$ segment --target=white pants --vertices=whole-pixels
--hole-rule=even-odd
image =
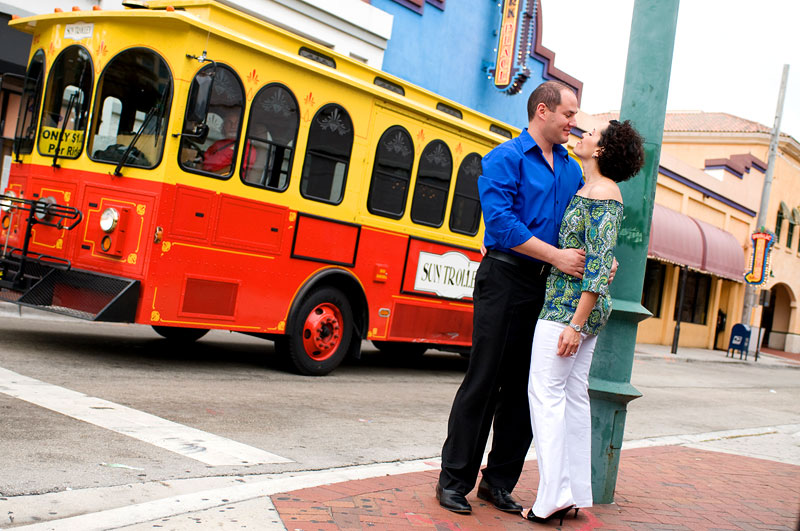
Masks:
[[[537,495],[533,508],[534,515],[545,518],[559,509],[573,505],[580,507],[591,507],[593,501],[591,483],[591,417],[588,390],[588,376],[597,336],[582,334],[582,341],[575,355],[568,357],[560,357],[556,355],[559,335],[567,325],[551,321],[539,320],[535,328],[529,377],[528,394],[534,438],[540,477]]]

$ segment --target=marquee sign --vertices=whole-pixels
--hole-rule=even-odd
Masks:
[[[757,232],[752,234],[751,238],[753,242],[753,252],[751,268],[744,276],[745,281],[751,285],[760,285],[764,283],[769,276],[771,248],[774,241],[774,235],[767,230],[762,232]]]
[[[515,94],[520,92],[523,83],[530,77],[531,73],[527,65],[535,27],[534,20],[537,0],[502,0],[501,22],[498,35],[496,62],[494,68],[490,70],[494,85],[498,89],[508,94]]]

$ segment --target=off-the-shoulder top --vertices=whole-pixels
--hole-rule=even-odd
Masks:
[[[613,199],[600,200],[574,195],[565,212],[559,231],[559,248],[582,248],[587,253],[583,280],[579,280],[553,267],[547,279],[544,306],[538,318],[563,323],[569,323],[575,313],[582,291],[588,291],[600,294],[597,301],[582,329],[585,333],[596,334],[604,327],[611,312],[611,299],[608,293],[609,275],[613,260],[613,253],[622,220],[623,204]]]

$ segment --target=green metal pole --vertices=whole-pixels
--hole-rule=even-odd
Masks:
[[[621,186],[625,209],[625,215],[615,254],[620,265],[615,281],[612,285],[613,311],[605,330],[599,336],[590,373],[589,383],[592,415],[592,475],[594,503],[612,503],[614,494],[625,422],[627,403],[642,395],[630,384],[638,322],[652,315],[640,304],[660,154],[678,11],[679,0],[635,0],[621,110],[621,120],[630,119],[645,139],[645,165],[638,175]]]

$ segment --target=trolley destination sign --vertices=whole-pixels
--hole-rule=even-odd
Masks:
[[[419,253],[419,258],[414,288],[414,290],[433,293],[443,297],[458,299],[472,297],[479,262],[473,261],[460,252],[452,251],[440,255],[423,251]]]

